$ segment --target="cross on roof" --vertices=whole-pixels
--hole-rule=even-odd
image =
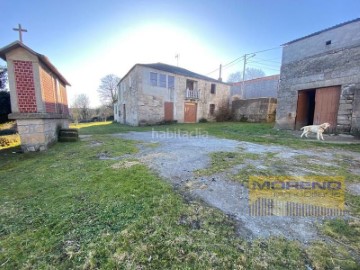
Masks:
[[[23,42],[22,39],[22,32],[27,32],[27,29],[23,29],[21,26],[21,24],[18,24],[18,28],[13,28],[14,31],[18,31],[19,33],[19,39],[21,43]]]

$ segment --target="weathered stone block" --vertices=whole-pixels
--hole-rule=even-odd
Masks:
[[[340,104],[339,108],[339,112],[341,110],[352,110],[352,104]]]

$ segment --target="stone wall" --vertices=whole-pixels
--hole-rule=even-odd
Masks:
[[[19,115],[13,114],[12,117],[16,117],[17,126],[21,141],[21,147],[24,152],[33,151],[42,151],[47,149],[51,144],[55,143],[58,139],[58,132],[60,128],[69,128],[69,119],[64,119],[62,115],[52,115],[53,118],[49,118],[49,115],[27,114],[23,114]]]
[[[235,121],[259,122],[275,122],[275,117],[277,101],[275,98],[255,98],[257,99],[236,100],[232,101],[232,110],[233,116]]]
[[[284,48],[283,61],[281,71],[280,84],[278,94],[278,104],[276,120],[276,126],[279,128],[292,129],[295,127],[295,122],[297,106],[298,90],[314,89],[332,86],[341,86],[341,93],[338,116],[337,118],[338,122],[337,132],[348,132],[359,127],[358,117],[359,105],[357,98],[360,90],[360,41],[358,44],[343,48],[334,50],[330,50],[316,55],[308,56],[300,60],[289,61],[296,58],[290,56],[298,53],[296,50],[297,46],[290,44]],[[307,45],[311,46],[309,41]]]
[[[124,77],[119,85],[120,89],[119,90],[119,99],[117,103],[118,107],[118,113],[117,118],[119,123],[131,125],[135,126],[138,125],[138,98],[141,98],[138,94],[142,79],[139,75],[138,67],[136,65],[135,68],[130,71],[125,78]],[[124,114],[126,118],[124,122]],[[124,109],[124,104],[125,106],[125,112]]]
[[[360,85],[358,84],[356,84],[354,88],[354,94],[352,106],[352,113],[351,124],[351,128],[350,132],[354,134],[359,137],[360,137]]]
[[[360,21],[350,23],[337,28],[331,29],[323,32],[319,34],[302,39],[284,46],[283,49],[283,55],[282,64],[287,64],[292,62],[301,60],[307,57],[329,52],[332,51],[342,49],[346,47],[355,46],[359,44],[360,38]],[[331,43],[327,45],[326,44],[329,40]]]

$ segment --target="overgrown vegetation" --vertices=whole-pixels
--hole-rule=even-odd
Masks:
[[[237,235],[233,221],[218,210],[204,206],[201,202],[185,200],[164,181],[137,160],[131,160],[131,166],[115,166],[123,156],[136,153],[136,142],[126,141],[106,134],[138,130],[173,130],[192,131],[199,127],[213,136],[252,141],[257,137],[261,142],[301,147],[312,145],[313,147],[343,149],[347,147],[308,142],[297,144],[287,132],[273,130],[271,126],[266,124],[205,123],[197,125],[179,125],[137,128],[108,123],[91,123],[80,125],[80,134],[93,134],[76,143],[58,143],[45,152],[20,154],[13,154],[13,149],[0,150],[0,252],[0,269],[310,269],[359,269],[359,223],[357,219],[327,221],[319,230],[328,238],[330,242],[317,242],[302,246],[299,242],[278,238],[258,239],[250,242]],[[273,166],[277,158],[271,153],[264,155],[242,153],[241,149],[236,152],[219,152],[212,155],[213,167],[197,172],[201,174],[224,173],[230,168],[246,161],[250,162],[241,174],[243,178],[257,168],[252,163],[261,162],[266,166]],[[346,202],[355,217],[359,217],[360,205],[359,196],[346,194]],[[346,170],[346,159],[338,163]],[[156,147],[155,143],[143,147]]]

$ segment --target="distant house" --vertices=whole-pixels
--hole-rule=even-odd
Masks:
[[[288,129],[298,129],[302,126],[327,122],[331,124],[331,132],[358,132],[360,128],[360,18],[358,18],[309,35],[292,41],[283,45],[282,63],[278,96],[278,105],[276,119],[277,127]]]
[[[176,121],[182,123],[193,123],[197,122],[202,118],[212,120],[220,106],[229,104],[230,92],[230,85],[219,81],[190,71],[182,68],[161,63],[156,63],[152,64],[136,64],[130,70],[121,80],[118,85],[118,100],[114,105],[114,111],[115,121],[133,126],[158,123],[164,121]]]
[[[277,98],[277,92],[279,83],[280,75],[273,75],[271,76],[261,77],[256,79],[246,80],[243,82],[236,82],[231,84],[231,97],[239,97],[240,99],[244,99],[261,98],[266,97]]]

